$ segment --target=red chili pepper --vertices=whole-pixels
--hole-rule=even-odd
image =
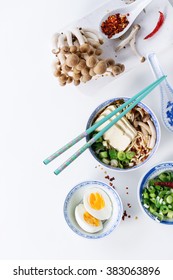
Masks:
[[[160,16],[155,28],[154,28],[152,32],[147,35],[144,39],[144,40],[150,38],[155,34],[156,34],[163,24],[165,19],[164,14],[163,13],[159,11],[160,15]]]
[[[173,182],[155,182],[154,185],[163,186],[171,188],[173,188]]]

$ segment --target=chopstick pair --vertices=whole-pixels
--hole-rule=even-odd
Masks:
[[[87,149],[95,142],[109,129],[116,123],[134,107],[145,97],[153,90],[165,79],[166,79],[166,76],[163,76],[151,84],[135,95],[127,101],[113,111],[108,115],[93,125],[85,131],[83,132],[71,141],[58,150],[50,156],[43,161],[43,163],[47,165],[49,163],[60,155],[67,150],[77,143],[82,139],[88,135],[101,125],[119,112],[123,109],[130,104],[130,106],[123,111],[114,119],[92,138],[83,146],[68,159],[57,169],[54,172],[55,175],[58,175],[60,173],[68,166]]]

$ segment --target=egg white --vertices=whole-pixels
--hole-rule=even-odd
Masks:
[[[110,218],[112,213],[112,204],[110,199],[106,192],[101,189],[102,188],[98,188],[94,187],[96,188],[90,188],[84,193],[84,197],[83,200],[84,206],[89,213],[96,218],[100,220],[106,220]],[[99,193],[102,197],[104,200],[105,204],[104,208],[103,208],[99,210],[95,209],[94,210],[90,204],[89,198],[91,194],[92,193]]]
[[[81,228],[85,231],[89,233],[94,233],[99,231],[103,229],[103,225],[101,221],[99,219],[99,225],[97,226],[92,225],[86,222],[84,218],[84,213],[88,211],[85,208],[83,204],[80,204],[76,206],[75,211],[75,217],[77,222]]]

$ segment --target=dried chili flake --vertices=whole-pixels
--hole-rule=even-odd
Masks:
[[[102,21],[101,28],[102,32],[106,35],[107,35],[109,39],[116,34],[122,32],[126,27],[129,23],[128,18],[127,20],[127,15],[123,15],[119,13],[112,15],[110,15],[103,23]]]
[[[110,179],[111,182],[115,180],[115,177],[113,177],[111,178]]]
[[[127,218],[127,213],[125,209],[122,217],[123,222],[125,219],[126,216]]]

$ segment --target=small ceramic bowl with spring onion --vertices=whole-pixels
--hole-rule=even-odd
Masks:
[[[75,186],[68,194],[65,200],[64,205],[64,216],[67,223],[71,230],[80,236],[85,238],[92,239],[97,239],[102,238],[107,236],[115,229],[116,229],[121,221],[123,212],[123,208],[121,200],[117,192],[112,188],[106,184],[102,182],[98,181],[85,181]]]
[[[160,142],[160,126],[158,121],[155,115],[149,107],[140,102],[129,112],[119,121],[114,125],[100,138],[91,146],[89,150],[93,156],[98,162],[106,167],[116,171],[122,172],[135,170],[140,167],[147,162],[156,152]],[[103,118],[125,102],[130,98],[124,97],[118,97],[107,101],[98,106],[91,115],[89,119],[87,125],[87,129],[95,123]],[[91,134],[87,137],[87,141],[94,136],[94,134],[103,129],[114,117],[107,121],[99,127]]]
[[[139,182],[138,189],[138,197],[139,203],[144,213],[151,219],[162,224],[173,225],[173,162],[164,162],[157,165],[152,168],[144,175],[142,177]]]

